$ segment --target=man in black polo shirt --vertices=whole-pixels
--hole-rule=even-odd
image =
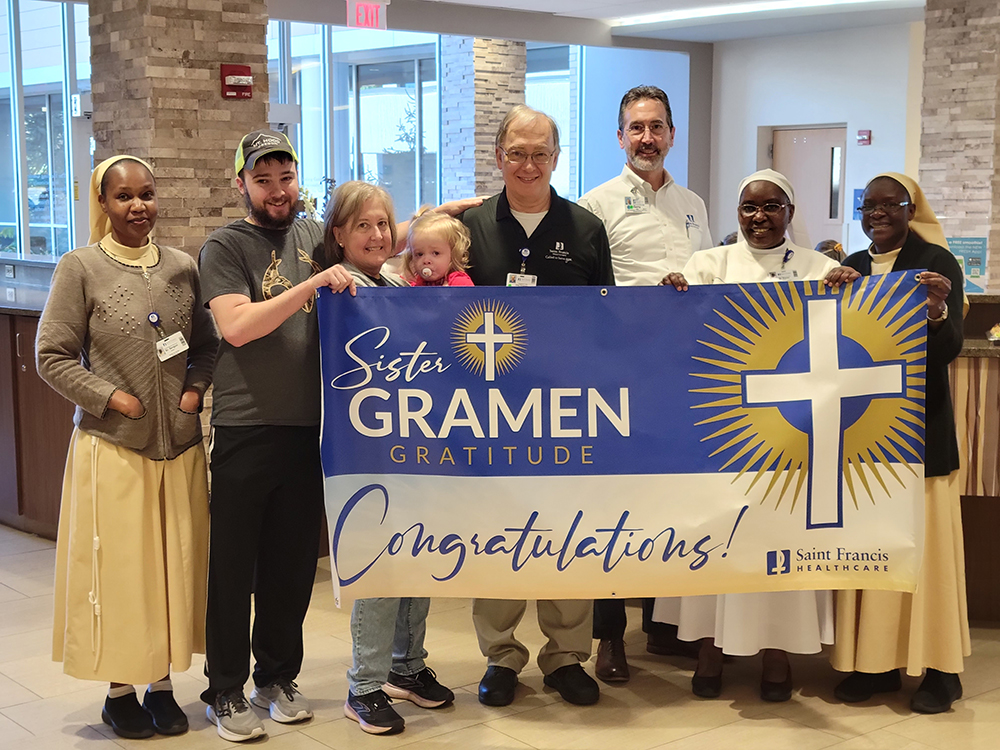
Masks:
[[[459,216],[471,231],[470,274],[476,285],[534,286],[539,285],[614,285],[609,244],[603,223],[590,212],[558,196],[550,186],[551,174],[556,165],[559,149],[558,127],[549,116],[520,104],[506,115],[496,136],[496,161],[506,183],[503,191]],[[592,641],[592,602],[579,600],[537,601],[538,623],[548,640],[537,657],[546,684],[556,689],[565,701],[582,705],[595,703],[599,697],[598,684],[579,666],[590,657]],[[479,700],[486,705],[501,706],[512,703],[519,674],[530,658],[527,648],[515,638],[514,631],[526,609],[526,601],[477,599],[473,603],[473,618],[481,650],[488,660],[488,667],[479,687]]]

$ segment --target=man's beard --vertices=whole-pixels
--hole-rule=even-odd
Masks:
[[[644,172],[650,172],[662,168],[665,157],[665,154],[659,152],[652,154],[642,154],[637,151],[632,153],[631,161],[632,165],[638,170]]]
[[[250,217],[255,224],[264,228],[276,230],[286,229],[292,225],[296,218],[301,203],[290,204],[288,215],[282,219],[275,219],[268,212],[265,206],[258,206],[253,204],[249,193],[245,193],[244,196],[245,205]]]

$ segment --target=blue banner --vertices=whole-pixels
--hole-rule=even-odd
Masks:
[[[837,291],[814,282],[662,288],[359,288],[357,298],[322,291],[319,302],[324,410],[322,449],[334,565],[349,596],[418,595],[565,597],[855,587],[911,589],[919,562],[922,515],[925,295],[910,273],[868,278]],[[819,553],[856,548],[895,559],[891,570],[789,570],[785,576],[768,575],[768,556],[794,550]],[[684,546],[688,580],[668,575],[665,534]],[[517,535],[527,544],[549,549],[512,566]],[[573,549],[577,577],[560,568],[555,539]],[[594,537],[592,549],[565,540],[574,522],[580,539]],[[488,561],[500,561],[510,580],[500,584]],[[442,574],[441,557],[457,561],[461,544],[463,564]],[[451,554],[434,551],[445,537],[454,546]],[[499,535],[493,553],[481,545]],[[649,538],[648,556],[635,551]],[[770,528],[771,538],[750,538]]]

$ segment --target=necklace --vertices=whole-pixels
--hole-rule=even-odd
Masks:
[[[140,267],[144,268],[155,265],[158,261],[158,255],[156,246],[150,241],[141,255],[136,258],[129,257],[115,252],[111,249],[99,241],[98,246],[104,253],[114,260],[124,265],[134,267]]]

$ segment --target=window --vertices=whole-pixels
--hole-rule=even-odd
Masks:
[[[74,207],[71,198],[71,133],[67,104],[69,92],[81,88],[89,89],[89,80],[81,87],[80,75],[89,76],[89,38],[86,33],[88,19],[86,6],[31,0],[20,0],[16,23],[10,24],[11,3],[4,2],[0,9],[0,135],[0,196],[7,196],[0,203],[0,254],[27,259],[54,261],[74,246]],[[82,55],[85,65],[77,66],[74,59]],[[6,31],[12,27],[17,31],[13,38]],[[11,60],[19,60],[20,65],[12,66]]]
[[[1,3],[0,8],[0,255],[17,255],[17,223],[18,191],[16,183],[14,152],[12,99],[11,95],[12,89],[9,29],[9,19],[7,3]]]
[[[571,166],[574,156],[571,145],[571,124],[572,118],[570,90],[570,47],[566,45],[548,46],[529,44],[526,55],[527,64],[525,94],[526,104],[549,115],[555,120],[560,132],[560,154],[556,169],[552,174],[551,185],[560,196],[575,201],[578,197],[575,182],[571,177]]]
[[[292,97],[300,110],[300,120],[289,134],[302,160],[300,167],[300,183],[312,199],[320,199],[317,209],[322,210],[321,200],[325,193],[325,180],[328,173],[328,140],[326,78],[324,72],[326,61],[325,49],[326,37],[324,27],[317,24],[291,23],[291,81]]]

